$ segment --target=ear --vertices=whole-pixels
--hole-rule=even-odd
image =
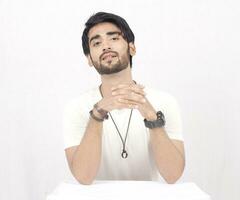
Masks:
[[[129,51],[131,56],[134,56],[136,53],[136,48],[134,44],[135,43],[130,42],[129,45]]]
[[[85,57],[87,57],[89,66],[92,67],[93,65],[92,60],[90,54],[89,54]]]

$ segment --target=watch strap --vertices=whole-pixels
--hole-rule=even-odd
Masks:
[[[165,119],[164,114],[160,111],[159,111],[155,114],[157,115],[157,119],[152,121],[147,121],[149,120],[144,119],[144,123],[146,127],[151,129],[159,127],[163,127],[165,124]]]

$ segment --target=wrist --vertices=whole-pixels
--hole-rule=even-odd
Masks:
[[[94,106],[94,110],[99,114],[97,115],[100,115],[102,119],[108,119],[108,111],[103,109],[100,107],[99,106],[97,102]]]
[[[93,109],[89,111],[89,113],[92,119],[93,119],[99,122],[103,122],[105,120],[101,118],[94,115],[93,110]]]
[[[153,121],[157,120],[157,115],[155,111],[151,111],[147,113],[145,117],[145,119],[149,121]]]
[[[92,111],[94,115],[95,116],[101,119],[103,119],[103,116],[95,109],[97,108],[93,108]]]

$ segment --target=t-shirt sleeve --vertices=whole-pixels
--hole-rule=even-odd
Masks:
[[[83,108],[81,108],[81,102],[74,100],[72,100],[65,105],[63,112],[62,122],[63,126],[63,137],[64,147],[65,149],[69,147],[79,145],[83,136],[89,119],[85,112]]]
[[[168,95],[167,101],[166,101],[164,109],[163,107],[163,112],[166,120],[165,129],[169,137],[169,138],[183,141],[184,140],[182,130],[182,124],[181,113],[178,102],[177,101],[175,97],[171,95]]]

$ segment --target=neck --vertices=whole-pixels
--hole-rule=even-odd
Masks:
[[[127,68],[117,73],[108,75],[102,75],[101,78],[102,83],[101,86],[101,91],[103,95],[103,97],[110,97],[112,95],[111,92],[111,88],[120,84],[129,84],[134,83],[133,79],[132,78],[131,71],[130,67]]]

